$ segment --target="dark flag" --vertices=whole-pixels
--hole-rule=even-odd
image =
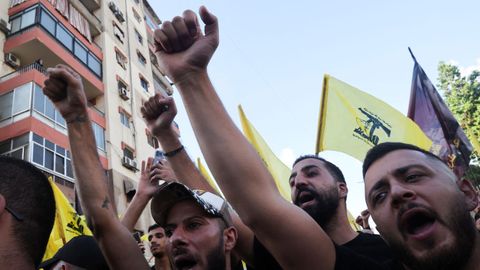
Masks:
[[[472,146],[459,124],[429,79],[409,48],[409,50],[415,63],[413,73],[410,101],[408,115],[424,132],[432,141],[433,143],[430,151],[442,158],[455,173],[459,176],[463,176],[469,165],[470,157],[472,150]]]

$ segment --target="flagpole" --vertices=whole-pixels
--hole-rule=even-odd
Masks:
[[[408,47],[409,53],[410,51],[411,56],[415,62],[416,64],[417,62],[417,61],[410,47]]]

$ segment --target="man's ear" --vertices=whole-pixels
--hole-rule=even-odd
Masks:
[[[468,208],[468,211],[472,211],[478,206],[479,202],[479,197],[470,181],[466,179],[463,179],[456,182],[460,190],[464,193],[465,197],[465,201]]]
[[[339,196],[340,198],[345,199],[347,197],[348,193],[348,188],[346,184],[347,183],[339,182],[338,184],[338,188]]]
[[[232,225],[224,230],[223,236],[224,238],[224,246],[226,251],[232,251],[236,244],[237,238],[238,238],[237,231]]]

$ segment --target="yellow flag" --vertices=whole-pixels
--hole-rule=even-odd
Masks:
[[[272,151],[265,141],[251,123],[250,123],[242,109],[241,105],[238,106],[242,128],[244,135],[256,150],[264,162],[265,165],[274,179],[277,187],[280,193],[286,200],[291,201],[290,188],[288,180],[290,176],[291,171]]]
[[[215,180],[213,178],[208,171],[206,167],[202,163],[200,158],[197,158],[197,166],[199,170],[202,175],[207,181],[211,187],[216,190],[217,193],[224,197],[224,196]]]
[[[356,231],[361,231],[362,229],[356,222],[356,220],[354,216],[350,213],[351,212],[347,210],[347,213],[348,221],[351,227]]]
[[[79,216],[70,204],[68,200],[65,196],[52,180],[49,176],[49,181],[53,191],[56,205],[56,209],[55,220],[43,260],[47,260],[54,256],[58,249],[60,249],[66,242],[75,237],[81,235],[92,235],[92,233],[86,224],[86,220]]]
[[[373,146],[383,142],[402,142],[412,144],[427,150],[431,148],[432,142],[414,122],[392,107],[380,100],[329,75],[325,75],[324,79],[316,151],[317,153],[324,150],[334,150],[346,153],[362,161],[367,151]]]

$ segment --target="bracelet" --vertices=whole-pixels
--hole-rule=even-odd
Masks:
[[[168,157],[172,157],[179,153],[180,151],[184,150],[184,146],[182,144],[180,147],[176,149],[169,152],[166,152],[165,151],[164,156]]]

